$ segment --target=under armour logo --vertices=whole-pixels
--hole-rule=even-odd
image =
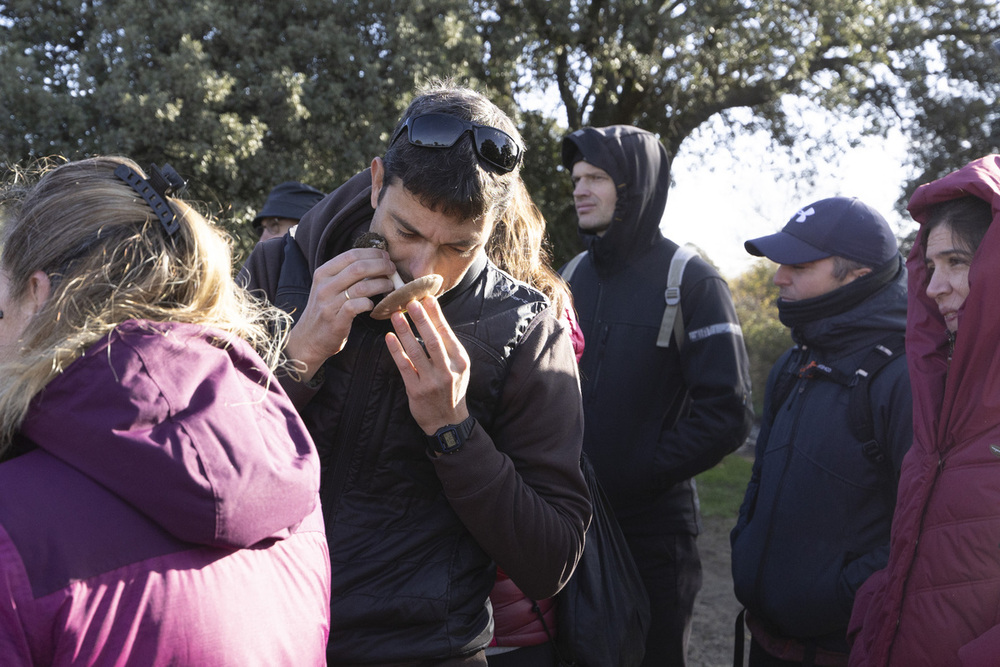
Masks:
[[[795,221],[799,223],[804,223],[808,217],[815,214],[815,209],[811,207],[807,209],[800,209],[796,215]]]

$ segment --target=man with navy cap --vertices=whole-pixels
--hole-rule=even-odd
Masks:
[[[310,186],[299,182],[290,181],[281,183],[272,189],[264,205],[252,222],[253,227],[260,241],[282,236],[292,227],[296,225],[304,214],[325,197],[324,193]]]
[[[773,282],[779,287],[778,312],[796,344],[775,363],[768,380],[752,475],[731,539],[735,595],[746,608],[746,623],[752,634],[749,665],[847,665],[846,631],[856,590],[871,573],[886,566],[892,516],[901,461],[912,440],[911,393],[902,341],[906,322],[906,271],[894,235],[882,215],[856,198],[834,197],[812,203],[796,211],[780,232],[745,242],[747,252],[779,263]]]

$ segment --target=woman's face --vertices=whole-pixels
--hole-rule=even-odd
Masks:
[[[22,316],[23,309],[18,301],[10,299],[10,281],[5,273],[0,270],[0,311],[2,315],[0,319],[0,362],[5,362],[17,355],[17,344],[26,325],[26,321]]]
[[[30,321],[48,298],[51,286],[48,276],[39,270],[29,278],[27,293],[18,299],[12,297],[10,292],[11,282],[6,272],[0,270],[0,322],[0,362],[7,362],[17,357],[20,353],[20,341]]]
[[[927,239],[925,258],[928,275],[926,294],[935,301],[949,331],[955,333],[958,329],[958,313],[969,293],[969,271],[973,253],[956,242],[951,226],[946,223],[941,223],[929,232]]]

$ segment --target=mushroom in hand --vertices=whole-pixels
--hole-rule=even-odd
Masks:
[[[418,301],[429,295],[436,295],[441,289],[443,282],[442,276],[435,274],[431,274],[417,278],[407,284],[403,282],[397,271],[390,277],[395,287],[394,291],[385,296],[374,308],[371,312],[371,318],[382,320],[387,319],[395,312],[405,312],[407,305],[413,301]],[[359,248],[368,247],[387,250],[387,243],[384,237],[374,232],[366,232],[355,241],[354,246]]]

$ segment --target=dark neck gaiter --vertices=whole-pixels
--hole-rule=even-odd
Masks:
[[[898,255],[894,259],[866,275],[830,292],[813,298],[796,301],[785,301],[780,298],[777,302],[780,322],[790,328],[843,313],[853,308],[877,292],[883,287],[894,280],[904,268],[903,258]]]

